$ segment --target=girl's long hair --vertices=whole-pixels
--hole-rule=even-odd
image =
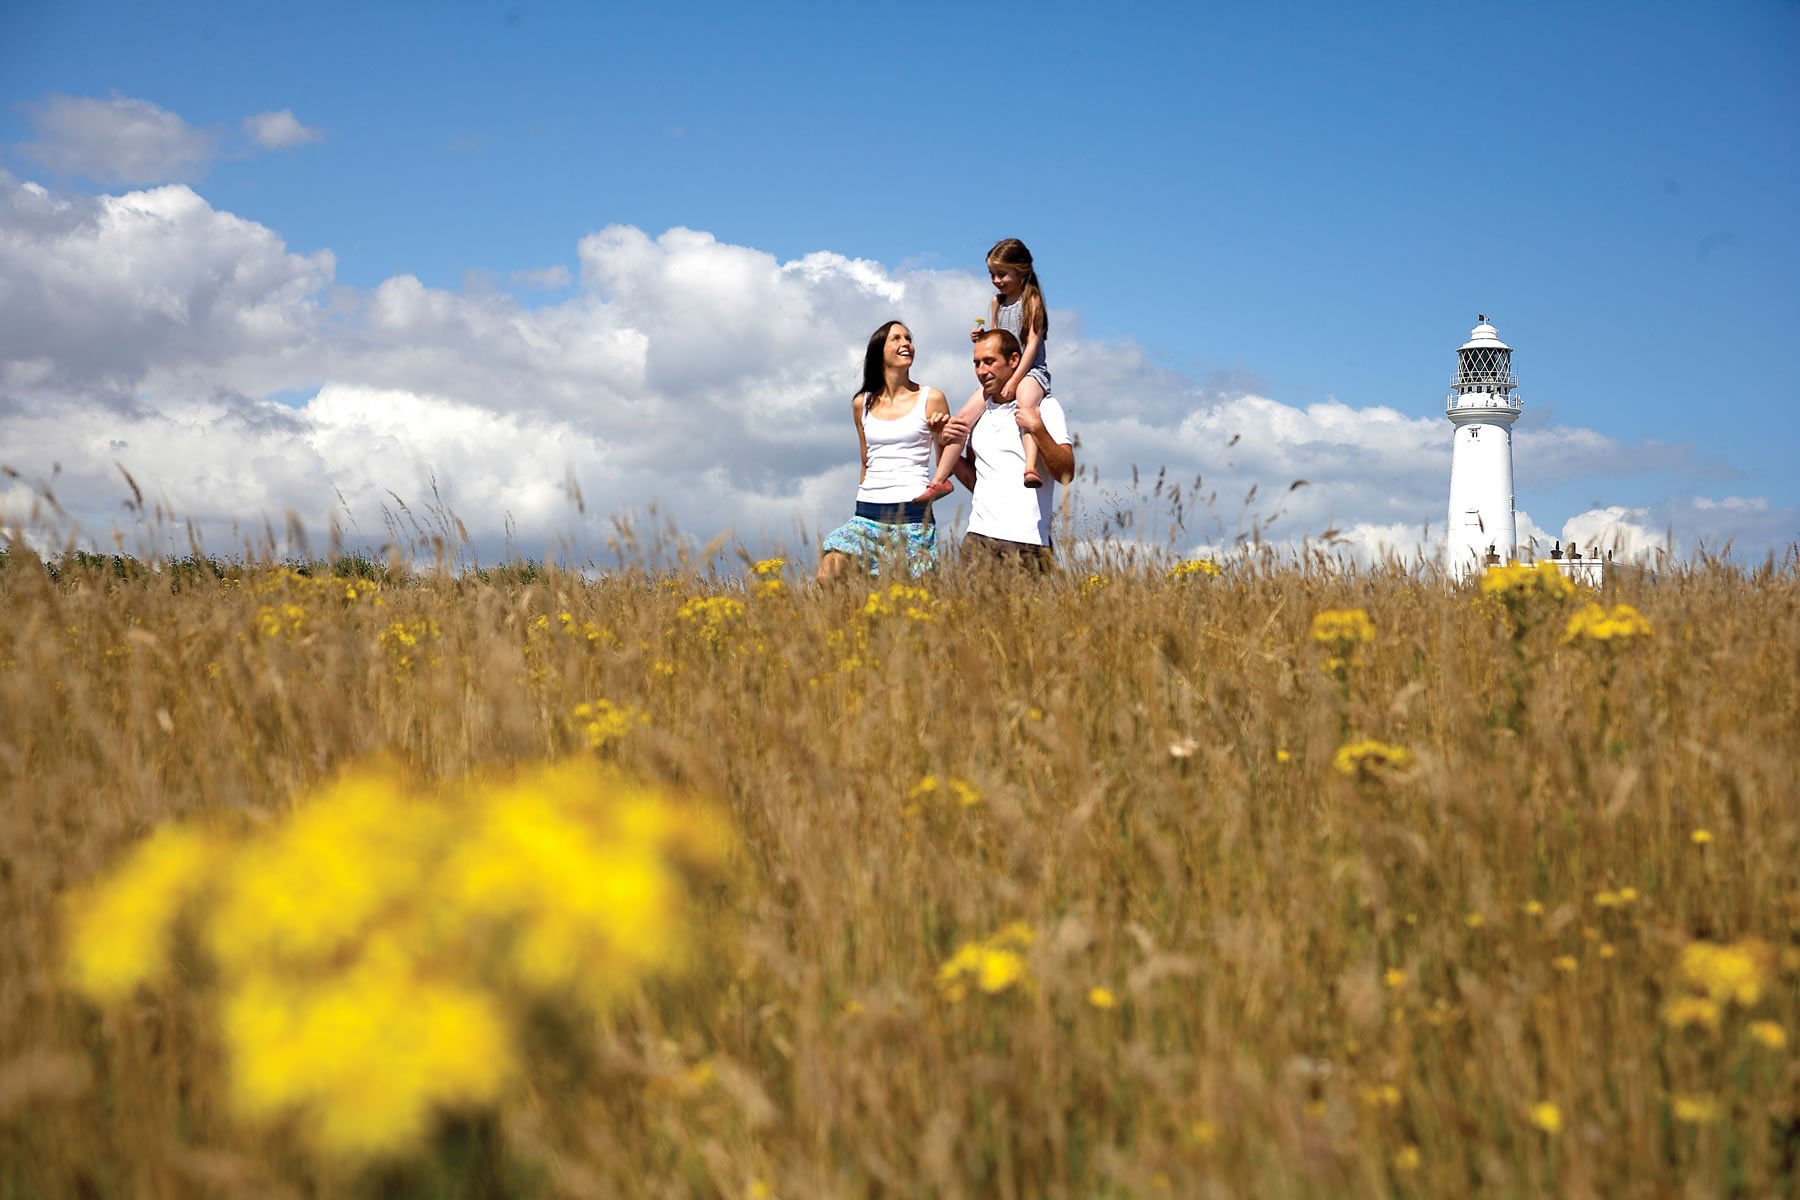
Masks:
[[[858,393],[863,396],[865,413],[870,411],[885,389],[886,383],[884,360],[885,341],[892,327],[905,324],[897,319],[888,321],[876,329],[870,338],[865,355],[861,388]]]
[[[1005,238],[996,243],[987,254],[986,261],[990,268],[997,266],[1010,268],[1023,276],[1024,331],[1028,334],[1035,329],[1040,338],[1047,338],[1048,330],[1047,308],[1029,249],[1017,238]]]

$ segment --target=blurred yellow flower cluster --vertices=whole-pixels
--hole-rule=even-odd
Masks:
[[[1111,579],[1106,576],[1091,572],[1082,582],[1080,586],[1080,595],[1089,596],[1105,588],[1111,584]]]
[[[1198,575],[1209,577],[1218,577],[1221,573],[1220,565],[1210,560],[1197,559],[1178,562],[1167,571],[1167,578],[1172,582],[1182,582]]]
[[[752,594],[766,596],[780,593],[785,587],[781,575],[788,562],[783,558],[772,558],[758,561],[751,566],[749,585]]]
[[[258,631],[264,638],[297,637],[305,631],[307,611],[303,606],[289,602],[276,605],[263,605],[258,608],[255,619]]]
[[[1333,769],[1345,776],[1363,779],[1376,779],[1406,769],[1413,761],[1413,754],[1404,747],[1382,743],[1371,739],[1341,745],[1333,756]]]
[[[948,798],[959,808],[970,808],[979,804],[981,799],[979,792],[968,781],[955,777],[940,777],[934,774],[925,776],[908,791],[908,803],[903,812],[909,816],[917,815],[926,804],[933,803],[940,797]]]
[[[896,583],[889,585],[885,591],[875,591],[870,593],[861,612],[864,617],[874,619],[897,617],[919,621],[931,621],[936,619],[937,606],[931,595],[925,588]]]
[[[985,939],[964,943],[952,957],[941,965],[937,974],[937,983],[941,993],[953,1004],[962,1002],[972,986],[987,995],[997,995],[1019,985],[1030,985],[1029,965],[1025,955],[1035,940],[1035,933],[1024,922],[1013,922]]]
[[[334,602],[343,607],[354,607],[364,602],[377,607],[384,604],[378,583],[372,580],[303,574],[288,566],[251,577],[247,588],[241,579],[223,579],[220,586],[227,591],[240,588],[252,595],[269,598],[269,602],[259,605],[254,618],[255,629],[264,639],[297,638],[308,631],[308,616]]]
[[[422,644],[437,640],[441,635],[440,625],[433,617],[418,617],[393,621],[378,635],[378,643],[388,656],[397,673],[407,672],[415,665],[417,653]]]
[[[598,750],[621,739],[634,728],[648,723],[648,718],[642,711],[628,705],[618,705],[603,698],[576,704],[571,713],[574,724],[585,740],[589,748]]]
[[[1374,643],[1377,631],[1363,608],[1323,610],[1313,617],[1309,639],[1326,647],[1330,654],[1322,669],[1347,683],[1349,669],[1353,665],[1356,648],[1360,645]]]
[[[390,769],[368,768],[346,774],[278,821],[234,838],[170,829],[148,838],[112,875],[70,900],[67,969],[70,984],[97,1002],[112,1003],[168,978],[177,931],[186,927],[215,966],[234,1105],[248,1119],[296,1115],[301,1134],[323,1152],[353,1160],[407,1152],[428,1136],[437,1111],[493,1104],[519,1075],[517,1029],[535,1004],[564,1004],[591,1015],[607,1011],[653,977],[679,973],[694,960],[696,932],[687,896],[688,873],[716,873],[731,848],[730,834],[709,814],[602,771],[592,762],[575,761],[434,793],[410,787]]]
[[[1364,608],[1324,610],[1315,615],[1311,623],[1310,640],[1329,646],[1335,654],[1348,655],[1358,643],[1372,643],[1376,637],[1376,630]]]
[[[1754,938],[1728,944],[1700,941],[1693,942],[1683,948],[1677,964],[1678,981],[1719,1004],[1735,1004],[1748,1008],[1758,1004],[1774,973],[1776,958],[1774,950],[1768,943]]]
[[[254,595],[266,596],[281,593],[297,598],[303,603],[310,601],[341,600],[349,605],[368,602],[372,607],[384,604],[379,583],[374,579],[305,574],[288,566],[255,575],[246,591]],[[238,579],[221,580],[221,586],[228,590],[241,586],[242,581]]]
[[[1653,636],[1653,628],[1637,609],[1627,604],[1615,604],[1610,611],[1600,604],[1590,602],[1585,604],[1570,617],[1562,640],[1566,643],[1582,640],[1605,643]]]
[[[580,637],[591,645],[617,645],[618,636],[611,630],[592,621],[577,621],[571,612],[564,611],[558,614],[558,622],[563,634],[570,637]]]
[[[1541,598],[1553,601],[1560,601],[1576,596],[1578,588],[1553,562],[1544,561],[1534,564],[1513,563],[1488,567],[1479,581],[1480,594],[1512,604]]]
[[[732,626],[742,618],[746,610],[743,601],[730,596],[696,597],[689,598],[678,610],[676,616],[678,620],[691,626],[698,637],[708,644],[717,645]]]

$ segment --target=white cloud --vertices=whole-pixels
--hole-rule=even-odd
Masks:
[[[107,184],[144,184],[191,178],[210,162],[218,147],[215,134],[188,125],[182,118],[147,101],[115,95],[107,99],[54,95],[26,109],[37,137],[17,148],[54,173],[83,177]]]
[[[242,125],[245,133],[256,145],[271,149],[285,149],[319,140],[322,135],[320,131],[302,124],[288,108],[277,111],[263,112],[244,118]]]
[[[539,556],[564,539],[579,552],[598,553],[615,514],[650,512],[703,540],[728,527],[750,543],[811,554],[796,530],[830,527],[848,514],[857,478],[848,405],[868,333],[891,316],[909,321],[922,348],[915,375],[961,402],[973,383],[964,331],[988,294],[984,281],[965,273],[896,268],[821,251],[790,261],[679,227],[657,236],[615,225],[580,239],[578,282],[549,269],[534,278],[574,288],[554,302],[530,307],[488,286],[444,291],[402,274],[366,291],[335,286],[331,253],[294,253],[273,230],[216,209],[182,185],[94,198],[58,195],[0,174],[0,444],[7,464],[40,481],[61,463],[55,494],[103,542],[125,490],[114,460],[177,513],[200,523],[214,549],[235,549],[231,524],[254,529],[292,509],[317,536],[335,517],[378,543],[396,494],[417,512],[434,485],[491,560],[514,528],[519,551]],[[1084,340],[1070,314],[1058,313],[1051,365],[1082,442],[1077,534],[1183,549],[1314,540],[1359,557],[1432,555],[1441,533],[1449,466],[1449,428],[1442,418],[1325,400],[1304,406],[1213,388],[1149,361],[1135,342]],[[1721,529],[1793,516],[1695,499],[1684,511]],[[1544,430],[1544,439],[1627,463],[1636,450],[1589,430]],[[0,512],[18,520],[28,492],[12,482]],[[277,393],[310,397],[295,407],[268,398]],[[1521,513],[1520,531],[1545,536]]]
[[[184,184],[97,198],[54,196],[38,185],[16,183],[0,172],[0,388],[8,392],[55,393],[112,404],[128,403],[136,387],[153,375],[188,374],[196,384],[257,393],[288,385],[294,365],[315,358],[323,328],[322,293],[336,269],[332,254],[292,255],[272,230],[215,210]]]

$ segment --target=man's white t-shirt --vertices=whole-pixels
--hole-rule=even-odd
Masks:
[[[1045,546],[1051,545],[1051,520],[1055,483],[1049,472],[1040,467],[1045,486],[1030,490],[1023,485],[1025,463],[1021,431],[1015,421],[1015,404],[999,404],[989,401],[971,433],[968,446],[974,457],[977,477],[968,532],[1006,541]],[[1044,396],[1040,412],[1050,439],[1061,445],[1071,445],[1065,413],[1055,397]]]

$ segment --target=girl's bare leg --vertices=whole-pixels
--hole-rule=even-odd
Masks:
[[[941,498],[954,490],[954,485],[948,481],[957,460],[962,455],[967,439],[960,441],[946,441],[943,446],[931,480],[925,492],[915,498],[914,503],[922,503]],[[985,410],[985,400],[979,387],[956,415],[958,419],[967,418],[967,424],[972,427],[973,421]]]
[[[1027,488],[1038,488],[1043,486],[1043,479],[1038,470],[1038,448],[1035,438],[1021,433],[1025,463],[1024,484]],[[1041,385],[1034,379],[1028,376],[1019,383],[1016,394],[1016,403],[1020,409],[1036,413],[1045,394]]]

